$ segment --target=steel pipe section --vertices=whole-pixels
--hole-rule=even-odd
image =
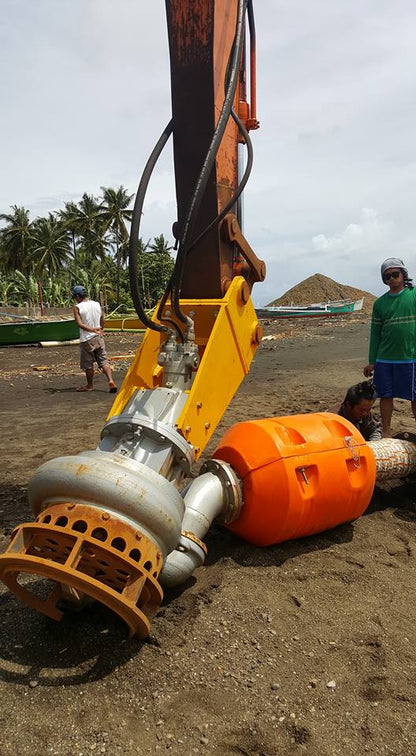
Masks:
[[[237,518],[242,506],[242,490],[240,481],[230,466],[213,460],[210,466],[208,462],[205,467],[211,466],[212,472],[205,472],[191,483],[184,496],[185,509],[180,540],[176,548],[167,558],[158,581],[165,587],[171,587],[183,583],[191,576],[195,569],[203,564],[207,551],[205,545],[202,541],[211,526],[213,521],[217,519],[228,522],[233,518]]]

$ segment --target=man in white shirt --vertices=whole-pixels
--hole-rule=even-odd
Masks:
[[[103,327],[104,320],[100,304],[93,300],[88,299],[86,288],[79,285],[73,287],[72,293],[76,303],[74,307],[74,318],[79,328],[80,334],[80,368],[86,372],[87,385],[76,389],[81,392],[93,390],[94,360],[107,378],[110,393],[116,393],[117,388],[113,380],[110,366],[105,348]]]

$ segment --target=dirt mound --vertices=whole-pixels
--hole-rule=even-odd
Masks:
[[[318,273],[309,277],[290,289],[279,298],[269,303],[268,306],[281,305],[289,305],[293,304],[298,305],[312,304],[320,302],[357,299],[364,298],[363,309],[363,313],[371,313],[373,303],[376,298],[374,295],[366,291],[350,286],[341,284],[322,274]]]

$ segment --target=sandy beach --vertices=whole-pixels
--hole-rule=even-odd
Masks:
[[[162,753],[216,756],[275,756],[307,753],[311,756],[357,756],[364,754],[415,755],[416,660],[415,551],[416,515],[414,483],[409,478],[399,484],[377,487],[367,512],[358,520],[316,536],[263,549],[253,547],[215,525],[207,536],[208,559],[186,586],[167,593],[147,641],[129,640],[122,622],[100,605],[66,617],[59,625],[29,609],[3,587],[0,591],[0,752],[6,756],[86,756],[91,753],[113,756]],[[76,388],[85,380],[78,366],[78,346],[42,349],[31,347],[0,350],[3,476],[0,486],[0,546],[3,551],[15,524],[33,519],[26,500],[27,483],[36,468],[47,459],[95,447],[112,399],[103,376],[97,376],[95,392],[76,394]],[[367,362],[369,320],[364,318],[268,323],[250,372],[224,416],[202,459],[209,457],[225,430],[236,422],[252,418],[321,411],[342,400],[347,386],[362,379],[362,368]],[[138,343],[138,335],[113,334],[105,338],[119,385]],[[398,401],[393,430],[415,430],[408,404]]]

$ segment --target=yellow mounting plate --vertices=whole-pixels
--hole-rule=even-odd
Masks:
[[[251,299],[247,295],[247,285],[243,277],[235,277],[224,298],[207,300],[197,299],[181,300],[181,309],[186,314],[191,314],[195,324],[195,332],[200,358],[200,363],[186,404],[177,422],[177,429],[194,448],[196,459],[201,454],[243,379],[248,372],[261,337],[261,331]],[[135,390],[144,388],[151,389],[163,385],[163,369],[156,362],[162,344],[166,338],[165,334],[148,329],[145,333],[141,347],[132,363],[109,414],[108,419],[121,413]],[[166,303],[165,312],[170,311],[170,304]]]

